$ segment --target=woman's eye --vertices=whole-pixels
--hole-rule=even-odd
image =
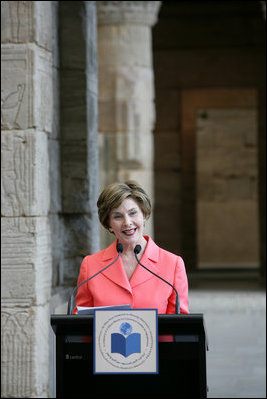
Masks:
[[[122,216],[119,215],[116,215],[115,217],[114,215],[114,219],[118,219]]]
[[[136,213],[136,211],[133,211],[129,214],[132,216],[134,216]]]

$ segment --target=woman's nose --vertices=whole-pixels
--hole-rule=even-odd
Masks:
[[[129,215],[125,215],[124,218],[124,223],[125,225],[129,225],[131,223],[131,219]]]

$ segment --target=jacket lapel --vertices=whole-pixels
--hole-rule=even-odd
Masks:
[[[152,278],[156,278],[153,274],[146,270],[140,265],[138,264],[135,271],[132,276],[129,283],[122,261],[120,257],[114,264],[102,272],[104,276],[112,281],[116,284],[122,287],[132,293],[132,288]],[[151,238],[147,236],[145,236],[148,242],[144,253],[141,259],[139,259],[141,263],[153,272],[159,275],[159,268],[158,264],[159,256],[159,248]],[[116,248],[117,241],[116,241],[103,251],[102,260],[102,267],[106,266],[114,260],[115,260],[118,255]]]
[[[142,258],[138,260],[146,267],[156,274],[159,274],[158,259],[159,261],[159,248],[150,237],[146,236],[147,241],[148,240],[146,248]],[[130,283],[132,288],[152,278],[157,278],[151,273],[140,265],[138,265],[136,269],[132,276]]]
[[[132,293],[131,286],[125,272],[121,258],[119,256],[119,259],[112,265],[108,268],[102,272],[103,275],[112,281],[116,284],[124,288]],[[115,260],[118,255],[118,253],[116,249],[117,241],[116,241],[103,251],[102,260],[103,267],[104,267],[110,263],[114,260]]]

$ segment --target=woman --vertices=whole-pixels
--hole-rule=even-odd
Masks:
[[[76,305],[81,306],[91,307],[115,305],[130,304],[132,308],[157,308],[160,314],[175,313],[176,294],[172,287],[138,264],[134,251],[137,244],[142,247],[137,257],[143,265],[173,285],[179,293],[180,307],[180,313],[189,313],[188,306],[188,283],[184,263],[181,257],[171,253],[157,246],[150,236],[143,235],[144,226],[151,213],[151,203],[146,193],[137,183],[131,182],[124,183],[113,183],[106,187],[100,195],[97,203],[99,219],[102,225],[111,233],[115,235],[116,239],[109,247],[94,254],[85,257],[82,263],[78,280],[78,284],[92,276],[113,261],[118,255],[116,247],[119,242],[123,245],[123,251],[117,262],[89,281],[81,285],[76,296]],[[77,313],[77,306],[76,306],[73,313]]]

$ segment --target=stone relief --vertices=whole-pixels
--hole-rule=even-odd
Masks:
[[[26,84],[18,83],[15,91],[12,91],[5,95],[1,91],[1,127],[11,129],[20,129],[21,127],[18,122],[18,117],[20,110],[25,90]]]
[[[7,367],[2,367],[2,387],[1,391],[3,395],[6,393],[15,397],[21,396],[26,397],[30,396],[33,384],[32,377],[32,371],[33,365],[32,354],[33,348],[32,344],[33,336],[33,314],[25,311],[7,312],[2,310],[1,315],[2,332],[1,337],[2,358],[6,366]],[[9,369],[13,369],[12,378],[8,373]],[[6,374],[10,376],[6,379]]]

